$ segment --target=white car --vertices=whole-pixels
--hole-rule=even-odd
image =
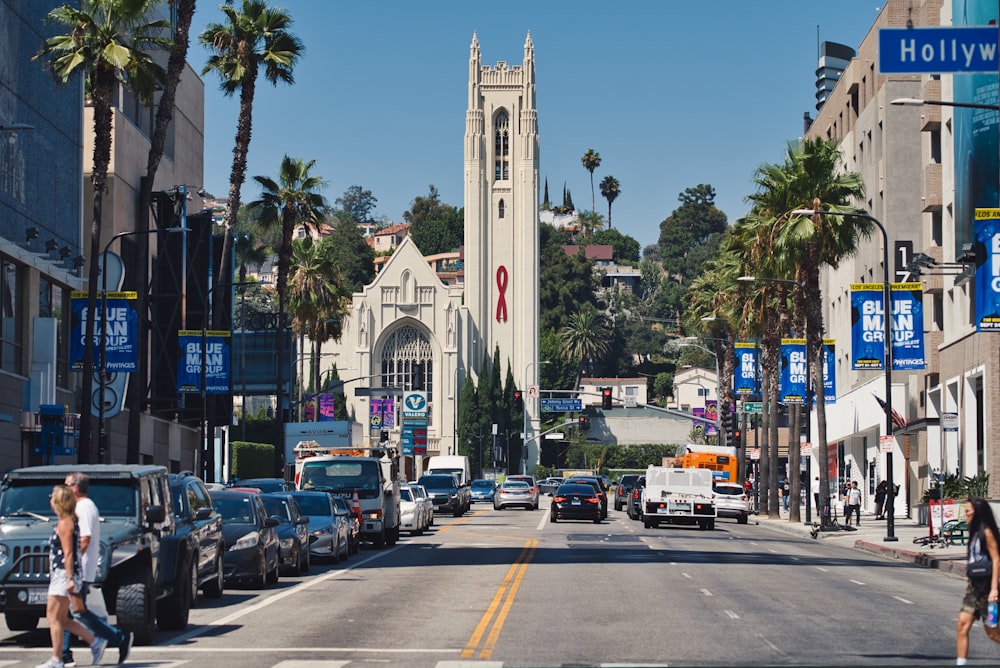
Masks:
[[[434,510],[433,501],[428,494],[424,487],[414,482],[408,483],[414,497],[414,501],[425,506],[428,519],[427,527],[434,526]]]
[[[717,517],[722,518],[736,518],[739,524],[747,524],[749,516],[749,501],[743,486],[737,483],[717,482],[713,486],[714,496],[717,513]]]
[[[430,525],[424,504],[416,502],[412,489],[408,486],[400,486],[400,530],[409,531],[411,535],[420,535]]]

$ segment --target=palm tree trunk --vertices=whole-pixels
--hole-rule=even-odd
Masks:
[[[769,454],[771,475],[769,479],[768,496],[769,516],[775,519],[780,518],[778,489],[779,471],[779,442],[780,434],[778,417],[780,409],[778,401],[779,388],[778,373],[778,364],[773,366],[773,376],[771,382],[771,397],[770,401],[773,411],[770,426],[770,438],[771,448]],[[776,354],[776,359],[780,359],[780,354]]]
[[[769,507],[767,491],[769,487],[770,473],[770,424],[773,413],[773,408],[771,400],[771,374],[764,372],[762,376],[761,385],[763,408],[761,418],[761,431],[762,439],[760,444],[759,473],[756,483],[758,499],[758,514],[763,517],[769,517]],[[769,359],[771,355],[766,346],[762,350],[762,368],[767,369],[771,363]]]
[[[803,417],[803,411],[801,406],[796,405],[791,407],[792,418],[789,439],[788,472],[789,494],[790,495],[788,522],[797,523],[801,521],[800,505],[801,493],[800,454],[800,442],[801,424]],[[809,393],[807,388],[806,395],[807,402]]]

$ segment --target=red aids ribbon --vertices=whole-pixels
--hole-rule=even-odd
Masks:
[[[502,323],[508,321],[507,311],[507,307],[505,299],[505,293],[508,281],[508,274],[506,269],[502,264],[497,268],[496,277],[497,285],[499,293],[496,314],[496,320]]]

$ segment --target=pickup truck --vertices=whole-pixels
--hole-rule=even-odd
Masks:
[[[646,473],[646,485],[642,492],[642,517],[645,528],[656,528],[663,524],[697,525],[703,530],[714,530],[717,511],[714,499],[712,473],[709,469],[650,466]]]

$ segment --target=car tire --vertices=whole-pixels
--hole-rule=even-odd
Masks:
[[[300,545],[300,558],[302,559],[302,563],[299,570],[303,573],[305,573],[309,571],[311,567],[311,555],[308,548],[304,549]]]
[[[557,517],[555,513],[551,513],[550,516],[550,522],[552,523],[556,523],[557,521]]]
[[[331,559],[332,563],[336,564],[341,561],[341,550],[340,539],[339,534],[337,534],[331,555]]]
[[[597,518],[592,521],[596,524],[601,524],[602,522],[603,521],[599,518]]]
[[[381,532],[377,535],[375,537],[373,541],[376,549],[381,549],[385,548],[386,544],[386,533],[384,527]]]
[[[183,560],[176,576],[173,592],[167,597],[161,601],[156,610],[157,622],[160,629],[166,631],[182,631],[187,627],[190,610],[192,606],[192,587],[197,587],[197,564],[195,559],[188,557]]]
[[[748,522],[748,517],[746,514],[742,514],[744,515],[740,515],[737,519],[739,524],[747,524]]]
[[[40,617],[34,614],[14,613],[5,613],[6,625],[10,631],[31,631],[37,628]]]
[[[209,581],[205,583],[202,590],[204,595],[208,598],[217,599],[222,597],[224,589],[224,563],[222,553],[224,547],[221,545],[217,547],[218,552],[215,562],[215,576]]]
[[[302,571],[301,548],[299,548],[294,555],[295,557],[293,565],[290,568],[290,574],[293,576],[299,576]]]
[[[273,569],[268,572],[266,578],[266,583],[270,585],[275,584],[279,581],[280,575],[279,568],[280,570],[280,557],[276,556]]]
[[[122,631],[134,633],[134,643],[147,645],[152,643],[154,636],[155,602],[154,586],[151,572],[146,568],[133,568],[124,575],[118,588],[116,600],[116,624]]]

